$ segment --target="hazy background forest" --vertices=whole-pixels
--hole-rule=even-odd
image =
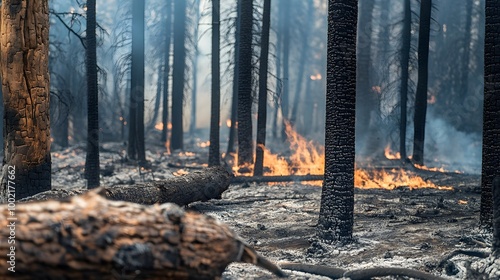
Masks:
[[[430,45],[428,102],[425,165],[479,174],[481,165],[481,135],[482,125],[484,1],[438,0],[433,3]],[[324,109],[326,65],[327,0],[284,0],[272,1],[268,90],[268,147],[281,146],[282,111],[277,104],[285,106],[297,132],[320,143],[324,142]],[[381,155],[387,146],[394,155],[398,150],[400,114],[399,94],[401,81],[402,32],[404,21],[404,0],[360,0],[358,46],[357,160]],[[85,53],[82,39],[85,35],[85,10],[82,1],[50,0],[50,44],[51,106],[53,150],[84,142],[86,138],[86,94]],[[130,89],[132,1],[97,1],[98,42],[97,57],[99,72],[99,101],[101,141],[127,141],[128,110]],[[183,122],[185,149],[194,144],[207,141],[210,115],[211,0],[186,0],[186,49]],[[167,81],[164,77],[167,34],[174,40],[173,33],[166,31],[167,21],[172,21],[174,9],[166,7],[178,1],[148,0],[145,7],[145,126],[147,141],[159,141],[162,127],[162,99],[166,81],[172,87],[171,72]],[[221,5],[221,151],[225,153],[230,123],[233,88],[237,2],[222,0]],[[417,77],[416,48],[418,37],[418,3],[412,0],[408,107],[407,152],[411,156],[413,104]],[[254,2],[253,66],[257,78],[262,12],[262,0]],[[173,48],[169,47],[169,67],[173,67]],[[359,89],[367,86],[371,89],[367,97]],[[255,77],[253,87],[256,98],[258,82]]]

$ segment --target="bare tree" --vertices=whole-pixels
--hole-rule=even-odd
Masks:
[[[212,77],[212,92],[211,109],[210,132],[210,137],[209,158],[208,162],[209,166],[215,166],[220,165],[220,124],[219,126],[220,120],[220,0],[212,0]]]

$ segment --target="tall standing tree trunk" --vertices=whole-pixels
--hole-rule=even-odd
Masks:
[[[212,0],[212,73],[212,89],[211,112],[209,157],[208,162],[209,166],[215,166],[220,165],[220,88],[220,0]]]
[[[234,55],[233,82],[232,88],[233,92],[232,95],[231,114],[230,119],[231,121],[229,131],[228,147],[227,148],[226,155],[228,155],[235,152],[235,146],[237,131],[237,121],[238,99],[238,87],[239,55],[240,28],[241,14],[241,0],[237,0],[237,13],[236,24],[234,52],[235,56]]]
[[[326,103],[325,146],[325,174],[321,199],[320,213],[318,225],[318,235],[321,240],[332,243],[347,243],[352,241],[354,201],[355,120],[356,82],[356,29],[351,28],[357,24],[357,1],[347,0],[329,0],[328,15],[327,80]]]
[[[426,121],[427,103],[428,77],[428,62],[429,50],[430,28],[431,18],[432,0],[421,0],[420,15],[418,49],[418,78],[416,95],[415,100],[414,127],[414,140],[412,160],[417,164],[422,165],[424,164],[425,123]]]
[[[252,47],[253,25],[253,0],[241,0],[240,42],[239,47],[238,93],[238,110],[237,114],[238,120],[238,165],[247,165],[253,163],[252,122]]]
[[[357,28],[358,43],[357,50],[357,76],[356,80],[357,98],[356,125],[356,135],[358,152],[362,153],[367,156],[374,154],[378,147],[376,139],[372,134],[374,131],[370,124],[373,110],[375,110],[374,106],[377,104],[375,96],[371,89],[371,79],[372,59],[371,47],[372,45],[372,26],[373,18],[374,0],[359,0],[359,20]],[[364,149],[359,148],[364,146]]]
[[[304,79],[309,77],[304,77],[305,66],[306,64],[306,60],[308,56],[309,34],[312,24],[314,20],[314,0],[308,0],[308,4],[307,23],[305,27],[302,31],[302,50],[300,58],[299,67],[296,83],[296,86],[292,111],[290,119],[290,123],[294,126],[296,126],[297,119],[298,115],[302,89],[302,83]]]
[[[484,98],[483,121],[482,165],[481,190],[480,220],[483,227],[491,227],[492,209],[492,183],[495,177],[500,178],[500,85],[500,30],[498,26],[500,22],[500,2],[493,0],[486,0],[486,17],[484,66]]]
[[[159,113],[162,95],[163,91],[162,92],[163,77],[162,77],[164,73],[162,70],[162,64],[164,63],[160,63],[157,70],[158,76],[156,83],[156,91],[154,107],[153,111],[153,115],[151,119],[147,128],[148,131],[154,128],[157,122],[158,117]]]
[[[143,0],[133,0],[132,23],[132,50],[131,73],[131,95],[130,106],[129,147],[128,145],[129,157],[132,159],[136,159],[141,163],[145,162],[144,120],[144,20],[145,4]]]
[[[465,97],[470,96],[468,89],[469,85],[468,80],[470,68],[469,68],[471,48],[472,26],[472,21],[473,1],[466,1],[465,8],[466,19],[465,26],[464,31],[465,29],[464,36],[464,50],[463,57],[459,60],[461,60],[461,76],[460,80],[461,86],[459,93],[459,104],[462,105]]]
[[[0,192],[0,203],[7,203],[51,189],[50,120],[50,96],[49,92],[50,80],[48,65],[49,27],[48,1],[4,0],[1,6],[0,66],[4,107],[4,152]]]
[[[200,20],[199,6],[200,6],[199,0],[195,0],[193,4],[194,6],[195,19],[194,30],[194,55],[192,69],[192,80],[193,82],[191,100],[191,109],[190,128],[189,133],[191,136],[191,140],[194,141],[195,139],[194,134],[196,129],[197,109],[197,78],[198,58],[199,54],[198,43],[198,37],[199,29],[198,25]]]
[[[87,181],[87,186],[89,189],[98,187],[100,184],[99,148],[99,136],[98,91],[97,65],[96,50],[96,0],[89,0],[87,3],[87,34],[86,38],[87,42],[86,56],[87,76],[87,116],[88,120],[87,131],[87,148],[85,170]]]
[[[284,10],[280,8],[283,0],[278,1],[278,19],[276,45],[276,80],[277,78],[276,85],[276,95],[273,114],[272,131],[272,135],[273,139],[277,139],[278,135],[278,117],[282,102],[282,81],[283,81],[281,73],[282,63],[282,48],[283,34],[282,30],[283,26],[283,18],[284,18],[283,14]]]
[[[291,43],[290,45],[291,37],[291,6],[289,2],[291,0],[280,0],[282,5],[281,9],[285,10],[284,11],[284,23],[282,31],[284,32],[283,37],[283,92],[281,93],[282,99],[281,98],[282,118],[283,118],[281,138],[283,139],[287,139],[286,130],[286,123],[289,119],[289,83],[290,81],[289,76],[290,68],[289,70],[290,53]]]
[[[186,0],[175,0],[174,9],[174,49],[173,72],[172,103],[172,119],[171,146],[172,150],[183,149],[183,114],[184,86],[186,55],[185,43],[186,31]]]
[[[168,126],[169,104],[169,87],[170,65],[170,51],[172,28],[172,0],[166,0],[166,12],[165,10],[166,17],[165,34],[166,32],[165,45],[164,61],[163,88],[163,101],[162,108],[163,106],[162,117],[162,122],[163,126],[161,140],[163,142],[167,145]]]
[[[408,92],[409,70],[409,63],[411,47],[411,0],[404,0],[404,16],[402,33],[401,64],[401,77],[400,100],[400,155],[402,160],[406,160],[407,156],[406,151],[407,109]]]
[[[262,25],[261,46],[259,73],[259,83],[258,106],[257,128],[256,151],[256,157],[254,169],[254,176],[259,176],[263,175],[263,169],[264,151],[266,136],[267,112],[267,80],[269,48],[269,39],[271,16],[271,0],[264,0]]]

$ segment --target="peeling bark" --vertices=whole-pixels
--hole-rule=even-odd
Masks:
[[[49,118],[50,114],[49,106],[50,98],[49,90],[48,51],[49,24],[48,1],[39,0],[33,1],[3,0],[1,10],[2,15],[1,28],[2,32],[0,40],[1,48],[1,69],[4,110],[4,154],[0,192],[0,203],[7,201],[9,193],[15,196],[15,200],[44,191],[49,190],[51,186],[50,126]]]

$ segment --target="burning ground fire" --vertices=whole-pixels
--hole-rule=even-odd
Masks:
[[[288,124],[286,124],[286,132],[292,154],[288,160],[273,153],[264,146],[264,163],[265,169],[264,174],[277,176],[319,174],[324,174],[324,147],[312,141],[309,141],[299,134]],[[355,186],[364,189],[386,189],[390,190],[400,187],[405,186],[411,189],[424,188],[432,188],[444,190],[450,190],[453,188],[446,186],[438,186],[431,182],[402,169],[392,169],[389,171],[375,169],[371,170],[356,168],[355,173]],[[250,176],[253,172],[253,166],[237,166],[237,155],[233,154],[234,160],[233,170],[235,175],[246,176]],[[392,154],[391,150],[386,147],[386,158],[397,158],[398,154]],[[238,171],[243,169],[250,170],[250,173],[242,173]],[[322,185],[321,181],[309,182],[315,185]],[[428,169],[434,171],[444,171]],[[424,169],[421,165],[418,167]]]

